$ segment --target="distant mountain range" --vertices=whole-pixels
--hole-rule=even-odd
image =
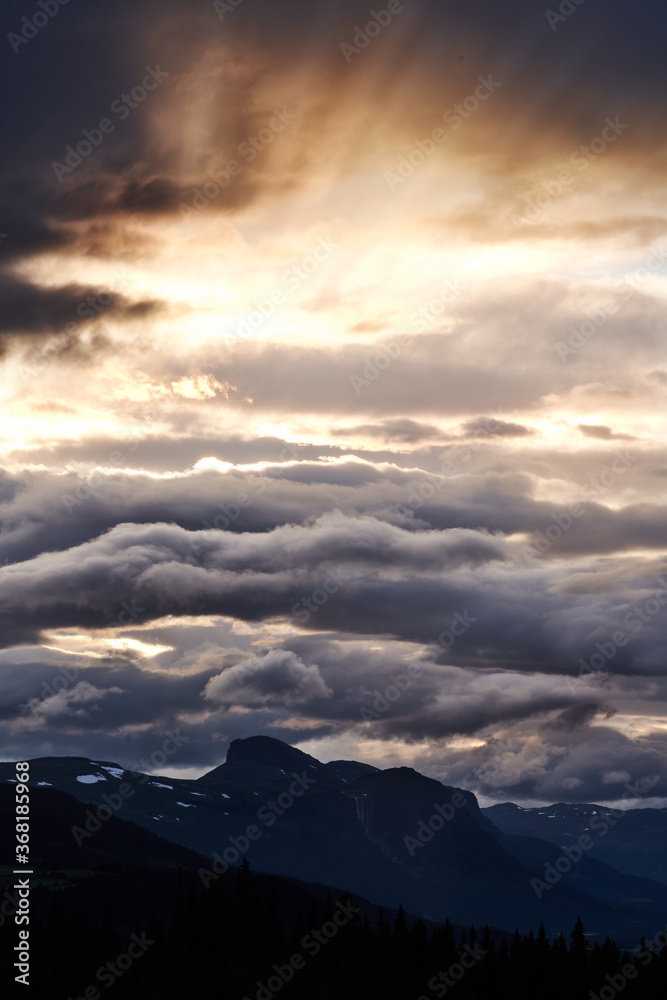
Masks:
[[[30,779],[35,788],[64,792],[88,806],[70,826],[71,842],[62,845],[69,867],[102,839],[119,818],[202,856],[200,879],[222,877],[246,855],[253,870],[335,887],[395,910],[401,902],[407,911],[432,921],[450,920],[460,925],[487,923],[507,930],[537,928],[543,920],[548,934],[567,933],[580,916],[589,935],[601,942],[608,935],[629,948],[664,926],[667,915],[667,886],[664,879],[665,844],[658,832],[666,810],[635,810],[609,830],[606,839],[591,827],[594,809],[601,818],[606,810],[595,806],[560,806],[542,810],[523,810],[509,803],[481,810],[474,795],[402,767],[383,770],[355,761],[322,762],[276,739],[260,736],[231,742],[226,762],[195,781],[131,773],[112,762],[71,757],[33,759]],[[633,849],[649,853],[642,869],[629,870]],[[0,783],[13,780],[14,764],[0,764]]]
[[[560,845],[573,844],[584,832],[589,832],[595,843],[591,855],[623,872],[667,884],[667,809],[629,809],[622,811],[594,804],[559,804],[536,808],[523,808],[511,803],[502,803],[481,810],[500,830],[509,835],[535,837]]]

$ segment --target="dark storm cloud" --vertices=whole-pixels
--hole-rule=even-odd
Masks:
[[[197,185],[210,182],[209,173],[226,167],[238,145],[274,119],[274,106],[284,99],[279,92],[270,106],[257,109],[252,74],[239,77],[228,86],[218,71],[230,39],[230,27],[247,58],[252,58],[254,43],[239,37],[239,30],[252,36],[266,30],[268,19],[287,28],[290,14],[286,3],[278,14],[269,3],[257,20],[257,13],[224,27],[210,2],[194,8],[183,0],[166,8],[153,0],[137,3],[124,1],[63,9],[38,33],[12,53],[9,41],[1,75],[6,90],[20,96],[5,109],[5,121],[13,140],[0,155],[5,183],[0,217],[11,238],[5,247],[9,259],[74,246],[86,249],[86,230],[74,232],[68,224],[82,219],[90,230],[96,219],[130,216],[181,215],[181,205],[191,206]],[[271,149],[255,163],[243,162],[243,172],[219,192],[211,210],[221,212],[244,207],[272,183]],[[219,93],[207,116],[207,141],[183,157],[181,132],[191,120],[193,102],[212,88]],[[11,0],[2,9],[3,39],[20,29],[27,12],[25,5]],[[119,103],[121,97],[143,83],[148,68],[161,74],[159,85],[137,102]],[[95,143],[96,148],[80,157],[75,148],[106,117],[114,126]],[[169,126],[158,134],[146,125],[161,107],[163,115],[170,107]],[[284,42],[298,48],[301,37],[292,25],[284,34]],[[301,32],[307,33],[313,19],[300,17]],[[91,242],[101,253],[99,225]],[[278,190],[288,181],[274,175],[273,183]],[[275,30],[263,40],[269,48],[275,40]],[[273,52],[278,73],[281,49]],[[313,6],[300,4],[300,16]],[[107,250],[113,255],[113,239]]]
[[[348,516],[365,515],[370,539],[393,524],[418,535],[425,529],[444,531],[455,529],[506,536],[526,535],[518,550],[505,550],[506,555],[525,561],[579,560],[583,555],[608,555],[641,548],[660,551],[667,545],[667,516],[662,506],[643,503],[614,508],[604,503],[615,495],[595,477],[586,489],[575,490],[579,500],[576,517],[568,513],[569,504],[533,499],[533,479],[523,474],[490,472],[470,475],[456,453],[447,451],[444,458],[459,468],[457,475],[438,475],[390,464],[374,465],[367,461],[311,462],[304,460],[288,466],[269,466],[262,470],[200,471],[163,479],[117,471],[99,472],[87,477],[31,471],[3,478],[5,498],[0,504],[0,562],[23,562],[45,551],[63,550],[93,539],[120,522],[146,523],[169,520],[190,531],[211,527],[233,532],[266,532],[286,524],[306,524],[334,509]],[[137,464],[141,456],[141,437],[114,445],[119,462]],[[620,489],[626,480],[620,473],[613,478]],[[490,544],[488,536],[478,536],[483,548]],[[587,500],[598,491],[599,501]]]
[[[592,703],[584,703],[571,706],[563,711],[550,722],[544,726],[545,731],[551,729],[554,731],[573,731],[590,722],[595,718],[599,710],[599,705]]]
[[[235,574],[252,574],[259,585],[261,579],[272,589],[271,579],[278,584],[276,594],[288,586],[291,575],[308,577],[334,562],[363,567],[430,572],[506,559],[501,541],[469,531],[413,533],[365,517],[347,518],[332,513],[309,527],[287,525],[263,534],[236,534],[215,530],[189,533],[174,525],[118,525],[105,535],[79,548],[58,553],[46,553],[29,562],[4,567],[5,583],[27,587],[24,593],[34,611],[41,600],[49,604],[69,601],[62,589],[58,595],[52,587],[56,578],[65,585],[72,597],[85,577],[99,594],[101,603],[91,595],[91,607],[102,608],[109,600],[101,595],[125,587],[161,576],[161,566],[178,590],[176,576],[181,574],[197,576],[206,592],[209,572],[218,577],[221,590],[227,590]],[[98,576],[105,564],[109,575]],[[27,595],[32,591],[35,604]],[[183,593],[186,605],[190,599]]]
[[[605,801],[624,797],[627,783],[641,782],[647,796],[666,795],[667,745],[664,734],[648,734],[630,739],[603,723],[613,712],[590,699],[591,688],[574,693],[563,686],[563,678],[507,675],[437,666],[429,658],[416,660],[390,645],[303,635],[284,642],[282,648],[259,654],[211,648],[208,642],[193,651],[203,665],[185,674],[168,672],[164,653],[153,659],[149,670],[125,656],[87,662],[74,677],[71,666],[82,658],[61,658],[71,679],[64,684],[57,654],[51,653],[51,662],[4,663],[0,683],[0,730],[11,757],[54,753],[89,756],[93,737],[100,757],[131,767],[160,747],[167,731],[178,732],[183,743],[164,769],[167,774],[187,765],[208,769],[222,762],[228,741],[249,732],[277,735],[290,742],[334,736],[377,741],[378,748],[402,738],[412,745],[418,769],[497,800],[508,797],[556,801]],[[478,733],[482,744],[466,749],[449,748],[449,736]],[[238,694],[229,704],[246,704],[244,716],[229,714],[224,703],[230,687]],[[204,694],[220,684],[222,706]],[[403,688],[396,698],[396,682]]]
[[[605,710],[582,714],[582,724],[558,737],[549,727],[541,729],[519,724],[500,738],[490,734],[480,746],[464,750],[442,749],[435,753],[427,751],[417,759],[416,766],[451,784],[461,784],[495,801],[587,802],[592,803],[622,800],[626,806],[662,805],[667,794],[667,748],[663,737],[647,734],[631,738],[604,724]]]
[[[667,793],[667,759],[664,746],[652,745],[649,739],[632,740],[615,730],[597,726],[590,731],[588,739],[581,739],[574,745],[567,745],[564,755],[562,743],[555,746],[552,760],[555,766],[535,781],[521,781],[522,786],[528,789],[528,794],[550,801],[560,800],[592,802],[622,799],[628,805],[641,806],[643,799],[656,797],[663,800]],[[645,793],[632,795],[633,802],[628,801],[629,789],[645,789]],[[511,795],[519,789],[507,789]]]
[[[42,662],[3,663],[0,685],[0,720],[17,722],[17,730],[32,731],[34,740],[63,740],[95,734],[122,743],[122,734],[136,729],[144,745],[158,729],[180,726],[201,749],[207,735],[217,726],[227,731],[236,721],[226,710],[238,704],[254,712],[250,725],[260,728],[287,708],[291,716],[286,732],[295,740],[305,727],[355,733],[382,741],[438,739],[455,734],[470,733],[517,718],[538,717],[586,695],[584,691],[573,695],[559,678],[516,677],[516,683],[508,685],[504,677],[437,666],[429,656],[418,660],[387,642],[342,641],[305,635],[285,640],[281,646],[261,653],[222,648],[203,641],[188,654],[188,673],[179,672],[179,661],[169,663],[172,653],[163,653],[147,661],[132,652],[100,659],[67,656],[50,650]],[[147,639],[147,633],[129,629],[126,636]],[[214,746],[198,758],[210,762]]]
[[[37,218],[31,218],[28,206],[22,206],[18,211],[13,198],[4,200],[0,194],[0,213],[4,227],[8,230],[7,237],[8,241],[3,248],[1,260],[4,266],[9,260],[15,261],[25,257],[37,256],[41,253],[61,249],[74,244],[74,237],[61,230],[52,227],[46,222]]]
[[[180,733],[178,753],[168,760],[170,768],[191,765],[212,767],[224,760],[226,739],[245,735],[242,722],[221,718],[221,712],[212,708],[205,711],[202,693],[207,682],[220,668],[222,661],[203,670],[183,675],[142,669],[127,658],[110,656],[100,662],[90,658],[84,665],[80,657],[69,657],[51,662],[25,662],[13,667],[3,664],[0,682],[0,729],[5,747],[26,749],[29,757],[56,754],[90,757],[93,740],[97,756],[130,767],[160,749],[168,732]],[[266,726],[268,718],[258,713],[257,725]],[[155,766],[144,764],[142,769],[152,770]],[[187,715],[190,720],[184,725],[182,717]]]
[[[572,704],[585,695],[584,689],[574,690],[561,678],[514,674],[509,683],[506,675],[489,671],[478,671],[434,663],[432,650],[418,658],[405,656],[400,647],[393,649],[390,642],[381,643],[379,649],[360,642],[340,642],[306,636],[290,639],[288,645],[307,661],[316,656],[321,673],[333,693],[326,701],[314,699],[307,708],[310,716],[321,716],[346,726],[362,725],[362,737],[382,740],[435,741],[457,734],[471,734],[516,720],[537,717]]]
[[[601,650],[604,668],[612,658],[615,673],[660,675],[664,669],[664,601],[655,598],[666,588],[650,575],[626,582],[609,593],[571,593],[557,585],[564,572],[502,566],[511,553],[500,539],[469,531],[410,532],[366,518],[347,518],[332,514],[307,527],[286,526],[261,534],[234,534],[219,531],[187,532],[174,525],[119,525],[98,539],[64,552],[43,554],[28,562],[6,566],[0,573],[0,616],[5,646],[14,643],[16,630],[63,627],[108,628],[122,602],[132,601],[145,621],[176,615],[225,615],[254,623],[278,616],[304,628],[383,635],[389,626],[395,636],[420,643],[439,642],[438,661],[462,665],[577,675],[582,656],[586,663]]]
[[[71,725],[84,731],[106,729],[112,733],[123,727],[141,726],[148,723],[167,726],[174,723],[179,714],[201,709],[201,692],[211,676],[213,669],[184,675],[161,673],[140,669],[138,665],[109,657],[106,664],[96,665],[92,659],[72,682],[62,687],[55,679],[60,673],[54,666],[47,670],[39,664],[23,665],[34,695],[21,703],[21,718],[62,724],[64,729]],[[100,692],[114,691],[98,708],[85,708],[75,716],[73,707],[80,684]],[[65,665],[72,669],[72,662],[65,661]]]
[[[205,696],[208,700],[229,706],[238,705],[249,707],[284,707],[289,708],[321,698],[327,698],[333,693],[324,681],[317,664],[308,665],[298,656],[289,650],[277,649],[269,652],[264,657],[255,657],[229,669],[209,681],[205,690]]]
[[[108,214],[177,214],[185,192],[204,182],[220,149],[227,160],[242,141],[263,126],[270,108],[257,108],[257,74],[239,72],[227,81],[219,69],[230,44],[250,66],[256,61],[273,80],[273,102],[279,105],[293,95],[295,81],[310,98],[285,170],[272,169],[272,150],[244,165],[243,175],[212,206],[212,211],[234,210],[265,194],[305,181],[346,109],[356,102],[361,88],[370,109],[389,117],[394,141],[430,131],[446,105],[469,94],[479,74],[495,73],[503,81],[493,122],[486,122],[485,140],[499,173],[514,174],[528,161],[540,162],[548,147],[568,150],[596,135],[605,114],[626,116],[633,130],[632,148],[625,155],[645,170],[660,171],[664,152],[664,122],[650,110],[659,106],[666,78],[663,54],[667,32],[664,16],[655,5],[609,2],[603,11],[587,4],[554,30],[543,10],[526,0],[498,5],[484,0],[457,9],[432,1],[411,5],[370,45],[347,61],[340,49],[369,18],[368,6],[360,2],[272,2],[261,0],[219,19],[211,2],[193,6],[184,0],[165,6],[152,0],[132,4],[129,0],[64,7],[28,40],[12,44],[30,11],[18,0],[7,0],[2,13],[4,91],[19,95],[4,112],[11,141],[0,156],[10,195],[1,214],[6,231],[16,233],[12,253],[23,254],[66,245],[71,238],[62,225],[66,220]],[[145,103],[126,117],[62,186],[50,166],[81,139],[81,130],[95,128],[117,97],[140,83],[148,65],[160,64],[169,77]],[[182,135],[202,94],[221,97],[205,104],[207,138],[183,156]],[[338,148],[336,168],[343,171],[356,151],[370,152],[378,137],[372,130],[355,129],[351,136],[353,149]],[[156,130],[145,126],[170,103],[169,126]],[[478,152],[480,138],[461,136],[468,152]],[[380,102],[373,76],[383,79]],[[406,94],[403,100],[395,87],[399,77]],[[515,153],[520,133],[523,160]]]
[[[5,274],[0,276],[0,293],[3,303],[3,310],[0,319],[0,335],[13,334],[24,336],[36,336],[63,332],[70,324],[75,328],[87,321],[107,318],[128,321],[145,318],[159,310],[159,304],[154,300],[144,300],[133,302],[119,292],[73,284],[57,287],[38,286],[20,278]]]

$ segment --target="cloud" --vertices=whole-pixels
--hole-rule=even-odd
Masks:
[[[578,424],[577,426],[579,431],[586,436],[604,440],[610,440],[614,439],[625,440],[636,440],[635,436],[615,432],[610,428],[604,425],[596,425]]]
[[[616,494],[628,484],[648,491],[657,461],[635,463],[632,454],[619,464],[618,455],[574,457],[572,471],[555,456],[551,478],[569,481],[568,499],[538,499],[532,494],[541,489],[541,476],[515,472],[508,457],[504,469],[475,469],[475,460],[458,445],[444,452],[438,464],[423,454],[423,468],[348,458],[337,461],[297,461],[258,468],[230,467],[215,463],[162,477],[95,466],[138,464],[155,445],[148,424],[128,427],[128,437],[70,449],[70,455],[91,470],[85,475],[34,470],[3,477],[5,500],[0,502],[0,561],[21,562],[45,551],[71,547],[93,539],[118,523],[171,521],[190,531],[210,526],[237,532],[266,532],[286,524],[304,525],[335,510],[351,520],[364,516],[356,527],[367,525],[377,539],[404,537],[385,533],[387,524],[412,532],[460,529],[478,533],[477,542],[488,550],[492,536],[518,537],[524,550],[538,557],[535,532],[554,534],[554,516],[562,519],[570,503],[580,504],[581,514],[553,540],[541,560],[579,559],[587,555],[623,553],[639,549],[661,551],[665,544],[665,512],[661,501],[619,504]],[[497,454],[483,455],[480,448],[478,461],[490,464]],[[202,381],[202,395],[207,395],[210,382]],[[577,483],[579,463],[586,479]],[[454,467],[454,475],[441,472],[443,468]],[[543,468],[550,456],[539,456]]]
[[[332,691],[325,683],[316,664],[307,665],[292,651],[276,648],[262,657],[254,657],[225,671],[208,682],[204,694],[207,699],[231,706],[240,705],[254,708],[283,706],[290,707],[331,696]]]
[[[417,766],[427,770],[447,783],[470,787],[487,802],[511,800],[531,804],[570,801],[589,803],[603,803],[622,800],[626,805],[663,805],[667,794],[667,761],[664,738],[656,739],[644,734],[630,738],[617,730],[601,724],[599,717],[565,736],[557,737],[551,728],[542,729],[522,720],[511,726],[495,727],[479,734],[473,746],[465,747],[452,740],[451,746],[439,747],[437,755],[426,748],[416,755]]]
[[[122,689],[117,687],[100,688],[86,681],[82,681],[69,690],[60,690],[55,694],[42,700],[33,698],[28,704],[28,708],[41,722],[52,720],[60,716],[75,716],[81,718],[88,717],[91,711],[95,711],[103,699],[113,694],[117,695],[123,693]]]
[[[264,535],[224,533],[215,529],[192,534],[173,525],[119,525],[100,538],[67,552],[41,554],[29,563],[5,566],[0,583],[0,615],[9,616],[21,593],[26,613],[34,615],[38,611],[45,627],[61,623],[105,626],[113,616],[114,606],[133,594],[146,603],[145,613],[153,618],[164,613],[181,613],[199,606],[201,613],[212,613],[214,601],[220,610],[226,603],[228,612],[252,619],[286,611],[305,590],[311,591],[321,586],[324,577],[341,564],[375,569],[401,567],[434,571],[504,559],[501,547],[497,540],[463,531],[422,536],[365,518],[344,518],[330,514],[312,528],[286,525]]]
[[[171,524],[119,525],[97,539],[62,552],[44,553],[27,562],[9,565],[0,571],[0,616],[5,644],[11,644],[17,635],[58,627],[110,628],[128,620],[120,612],[130,599],[145,622],[171,615],[224,615],[250,622],[279,617],[308,629],[383,634],[388,630],[404,640],[431,643],[462,614],[475,626],[452,631],[460,639],[438,654],[445,662],[526,671],[577,673],[580,658],[598,654],[597,642],[606,642],[622,628],[628,642],[613,646],[614,671],[655,674],[663,672],[660,602],[641,618],[637,616],[658,588],[649,574],[636,570],[600,596],[595,585],[588,592],[555,586],[566,574],[543,567],[517,567],[506,541],[482,533],[459,529],[413,532],[364,517],[343,517],[333,513],[308,526],[286,525],[261,534],[208,530],[192,533]]]
[[[602,774],[602,780],[603,784],[617,784],[622,783],[624,784],[630,781],[630,774],[626,771],[621,770],[619,771],[607,771]]]
[[[339,428],[334,432],[340,436],[363,436],[378,437],[387,442],[395,441],[400,443],[415,444],[425,440],[441,438],[442,434],[434,425],[424,424],[408,418],[387,419],[380,424],[364,424],[356,426]]]
[[[531,429],[519,424],[481,416],[467,422],[463,426],[463,430],[464,434],[474,437],[490,437],[496,435],[503,437],[523,437],[536,433]]]
[[[600,697],[628,705],[650,695],[642,678],[610,678],[604,691],[591,679],[584,679],[573,689],[567,678],[448,666],[434,662],[429,654],[391,639],[310,634],[269,640],[270,630],[238,634],[220,623],[194,624],[164,622],[149,630],[154,639],[179,646],[146,661],[138,652],[95,660],[48,651],[48,662],[35,663],[27,653],[21,666],[7,670],[19,651],[0,653],[0,732],[13,757],[24,751],[88,756],[91,742],[104,750],[104,757],[129,767],[161,747],[167,732],[178,732],[184,738],[166,773],[191,765],[203,771],[222,761],[228,740],[256,731],[315,749],[325,747],[385,766],[406,762],[449,783],[471,787],[486,799],[607,801],[627,795],[626,785],[642,782],[640,797],[667,795],[667,740],[645,728],[631,739],[608,724],[614,711],[600,704]],[[655,712],[667,698],[664,678],[652,684],[650,696]],[[76,662],[80,673],[55,698],[51,691],[69,675]],[[125,631],[128,637],[148,638],[139,621]],[[275,647],[258,650],[254,635],[264,635]]]
[[[13,275],[0,273],[0,291],[4,304],[0,325],[0,347],[5,349],[15,340],[42,341],[46,338],[53,338],[51,362],[57,357],[61,359],[83,358],[88,354],[95,356],[110,348],[112,339],[103,321],[108,320],[130,323],[153,316],[160,311],[159,303],[152,299],[133,301],[116,291],[71,284],[51,287],[39,286]],[[92,335],[86,347],[84,338],[84,331],[92,323]]]

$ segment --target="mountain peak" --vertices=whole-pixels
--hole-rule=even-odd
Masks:
[[[229,747],[225,764],[252,764],[264,766],[274,766],[289,769],[303,768],[309,765],[322,766],[317,759],[273,737],[259,735],[246,738],[233,740]]]

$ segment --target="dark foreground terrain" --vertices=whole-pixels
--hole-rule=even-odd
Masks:
[[[108,815],[90,836],[81,837],[92,806],[55,787],[41,786],[31,789],[32,866],[30,923],[31,987],[14,986],[13,951],[19,937],[14,918],[18,902],[10,869],[0,870],[0,979],[4,995],[28,996],[40,1000],[97,1000],[101,997],[172,1000],[222,998],[260,1000],[322,998],[360,1000],[415,1000],[453,996],[461,1000],[506,997],[522,1000],[610,1000],[621,993],[630,1000],[664,999],[667,980],[667,949],[663,949],[665,920],[653,927],[647,920],[625,951],[575,918],[567,930],[548,934],[542,921],[520,931],[488,917],[478,894],[474,926],[434,921],[404,913],[398,892],[391,908],[357,895],[356,886],[326,885],[288,876],[252,870],[246,859],[231,865],[164,838],[117,815]],[[10,782],[0,783],[0,858],[12,858],[14,790]],[[319,841],[322,870],[326,870],[328,840]],[[373,827],[363,814],[358,825]],[[460,906],[452,895],[452,914]],[[497,915],[497,899],[489,907]]]

